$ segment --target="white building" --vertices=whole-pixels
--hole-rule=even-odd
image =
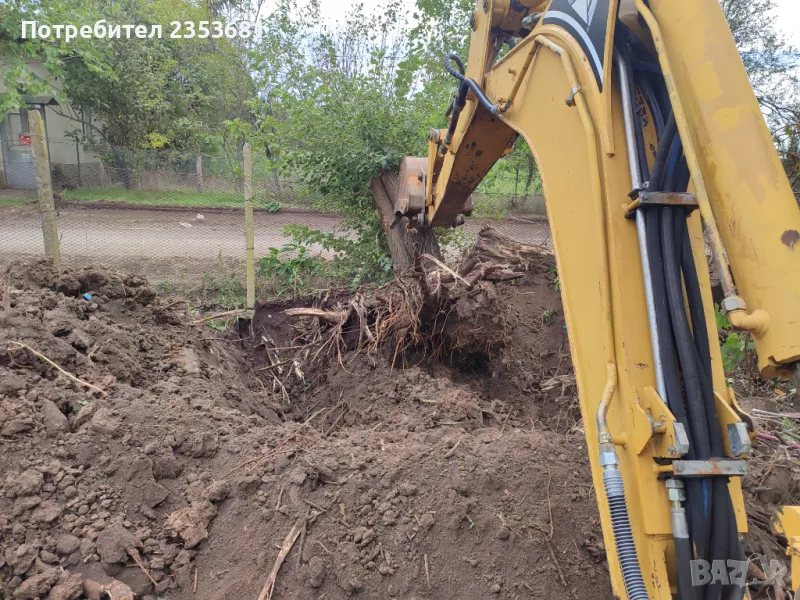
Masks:
[[[89,133],[86,122],[94,122],[89,107],[77,109],[58,102],[54,96],[25,96],[26,108],[9,114],[0,123],[0,188],[36,189],[28,114],[30,110],[39,110],[43,113],[54,181],[54,185],[77,185],[83,175],[97,175],[98,171],[102,172],[101,158],[84,147],[66,134],[78,130],[85,134]],[[48,73],[41,63],[31,62],[29,66],[36,75],[42,78],[48,78]],[[2,66],[0,63],[0,92],[4,90],[2,82]],[[59,87],[58,82],[53,85]]]

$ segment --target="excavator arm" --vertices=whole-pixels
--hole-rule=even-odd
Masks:
[[[747,527],[741,485],[753,430],[752,421],[740,410],[722,369],[706,255],[706,239],[724,294],[722,305],[734,327],[752,333],[763,376],[800,376],[800,212],[717,0],[476,0],[467,68],[452,54],[445,61],[459,88],[449,110],[449,129],[429,131],[429,156],[404,160],[396,216],[416,226],[455,226],[471,213],[470,193],[521,135],[534,153],[541,173],[585,429],[614,591],[619,598],[646,599],[744,597],[740,535]],[[703,575],[720,564],[727,569],[711,578]]]

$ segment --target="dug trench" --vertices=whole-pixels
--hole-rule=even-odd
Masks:
[[[140,599],[342,599],[612,598],[611,590],[552,257],[486,232],[456,270],[422,257],[412,272],[367,295],[335,293],[306,302],[264,303],[253,317],[222,332],[207,326],[181,301],[158,297],[143,279],[103,269],[57,269],[47,263],[12,264],[3,276],[0,326],[0,597],[69,600],[82,597],[85,581],[123,583]],[[757,516],[750,539],[753,550],[781,559],[780,541],[759,529],[770,504],[793,499],[795,491],[789,465],[777,458],[747,481],[748,501]]]

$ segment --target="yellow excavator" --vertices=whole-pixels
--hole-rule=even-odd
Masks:
[[[702,600],[745,597],[746,560],[739,538],[747,526],[741,485],[754,432],[754,422],[741,410],[723,372],[710,285],[707,251],[725,294],[720,304],[734,328],[752,333],[763,377],[794,377],[800,390],[800,211],[717,0],[477,0],[471,23],[471,42],[466,63],[451,53],[444,64],[458,89],[448,110],[449,128],[428,131],[429,156],[402,161],[395,219],[412,228],[459,225],[472,209],[470,193],[521,135],[535,155],[543,181],[583,419],[614,593],[620,598]],[[782,519],[791,550],[800,546],[799,509],[786,507]]]

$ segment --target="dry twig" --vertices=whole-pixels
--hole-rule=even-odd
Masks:
[[[552,513],[552,509],[550,493],[551,479],[551,472],[548,464],[548,480],[546,488],[550,526],[549,535],[546,541],[552,540],[554,532],[554,525]]]
[[[224,317],[232,316],[242,314],[248,311],[245,309],[236,309],[234,310],[228,311],[212,315],[196,320],[192,322],[193,325],[200,324],[212,320]]]
[[[17,349],[26,349],[34,355],[49,364],[60,372],[74,382],[98,392],[105,397],[106,392],[100,388],[81,379],[70,373],[41,353],[35,350],[26,344],[16,341],[9,340],[7,343],[10,345],[12,344],[18,347]]]
[[[559,577],[561,583],[564,587],[569,589],[561,568],[559,561],[558,561],[550,540],[545,539],[546,543],[550,555],[557,570]]]
[[[129,556],[148,579],[152,583],[154,587],[157,587],[157,583],[142,563],[139,556],[139,552],[134,548],[127,547],[126,550]]]
[[[277,558],[270,574],[257,600],[267,600],[271,599],[278,573],[287,555],[288,555],[301,533],[301,529],[305,524],[305,518],[300,518],[295,523],[283,542]]]
[[[453,455],[460,444],[463,438],[459,437],[457,441],[455,443],[444,455],[445,459],[449,458]]]

